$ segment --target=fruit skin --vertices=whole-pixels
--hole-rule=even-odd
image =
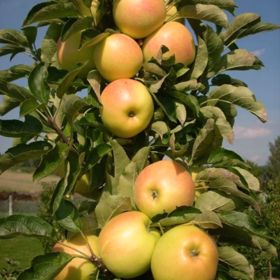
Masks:
[[[96,67],[100,73],[106,80],[111,81],[124,78],[130,78],[136,75],[136,74],[140,69],[142,65],[143,61],[143,54],[141,49],[137,42],[128,36],[124,34],[119,33],[115,33],[107,37],[98,44],[96,46],[94,50],[94,59]]]
[[[194,200],[195,187],[191,176],[183,166],[172,160],[161,160],[146,166],[139,174],[136,179],[134,187],[134,200],[138,209],[150,217],[166,212],[168,213],[176,209],[176,207],[183,206],[191,206]]]
[[[124,33],[132,37],[137,39],[146,37],[160,27],[164,22],[166,15],[166,10],[164,0],[114,0],[113,7],[113,14],[114,20],[118,28]]]
[[[96,273],[97,269],[95,265],[88,261],[83,258],[76,257],[69,262],[59,273],[53,280],[89,280],[90,275]],[[76,249],[82,252],[90,257],[91,253],[86,241],[81,237],[83,236],[78,235],[69,240],[63,241],[62,244],[58,243],[53,247],[53,252],[64,252],[71,255],[79,255],[79,252],[75,251],[74,249]],[[98,237],[94,235],[87,235],[87,239],[90,246],[95,255],[98,256]],[[69,246],[73,248],[66,247],[66,246]],[[65,246],[62,245],[65,244]]]
[[[218,254],[217,247],[214,240],[205,232],[195,226],[186,224],[177,226],[164,233],[157,243],[151,261],[151,269],[155,280],[214,280],[216,274],[218,262]]]
[[[115,276],[127,279],[139,276],[146,272],[149,268],[152,254],[156,243],[160,236],[158,232],[149,229],[151,221],[145,214],[138,211],[128,211],[130,212],[125,212],[114,217],[104,226],[99,235],[99,250],[102,260],[106,266]]]
[[[141,82],[130,79],[120,79],[110,83],[110,84],[106,86],[101,95],[101,101],[102,105],[101,113],[101,117],[104,124],[114,135],[124,138],[129,138],[134,136],[143,131],[149,124],[153,116],[154,107],[152,98],[148,90]]]
[[[163,59],[166,59],[175,54],[175,63],[181,63],[185,65],[190,65],[194,60],[196,51],[192,35],[188,29],[184,25],[180,23],[175,21],[171,21],[166,23],[159,29],[144,40],[143,51],[144,57],[144,61],[147,62],[153,57],[157,59],[160,53],[162,45],[168,47],[169,51],[163,54]]]
[[[59,40],[57,46],[57,59],[58,63],[62,69],[70,71],[76,68],[78,64],[82,64],[88,61],[88,66],[89,70],[94,68],[94,63],[92,58],[93,54],[93,48],[91,47],[80,50],[79,51],[81,37],[81,33],[80,32],[76,32],[65,40],[66,41]]]

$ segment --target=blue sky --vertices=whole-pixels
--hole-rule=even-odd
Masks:
[[[237,152],[243,157],[254,161],[260,164],[264,164],[267,160],[269,153],[269,143],[274,141],[280,134],[280,71],[279,67],[280,63],[280,30],[271,32],[267,32],[248,37],[239,41],[239,47],[245,48],[257,54],[263,62],[265,66],[261,71],[254,71],[234,72],[233,76],[243,80],[248,84],[250,89],[255,93],[257,99],[265,104],[268,112],[268,123],[262,124],[257,118],[240,109],[238,115],[235,125],[235,140],[233,145],[226,144],[226,147]],[[0,29],[6,28],[19,29],[24,18],[27,13],[34,4],[43,1],[35,0],[0,0]],[[238,7],[237,14],[248,12],[254,12],[262,16],[263,21],[280,24],[280,0],[267,0],[263,1],[257,0],[236,0]],[[10,63],[8,58],[4,57],[0,58],[0,69],[5,69],[14,64],[21,63],[29,63],[27,58],[19,55]],[[11,140],[0,136],[0,152],[3,153],[10,146]],[[17,118],[19,112],[13,111],[5,116],[6,119]]]

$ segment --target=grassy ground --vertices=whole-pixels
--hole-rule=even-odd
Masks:
[[[21,236],[18,236],[13,238],[7,239],[0,239],[0,272],[4,268],[8,268],[8,264],[6,260],[9,259],[18,262],[18,268],[22,270],[30,266],[31,261],[34,257],[43,253],[43,248],[41,242],[37,238]]]
[[[43,248],[39,239],[31,237],[17,236],[17,237],[6,239],[0,239],[0,273],[5,268],[10,270],[14,269],[7,263],[7,259],[18,262],[18,266],[13,267],[17,270],[22,270],[30,266],[31,262],[34,257],[43,253]],[[34,182],[30,173],[24,173],[12,171],[7,171],[0,175],[0,192],[13,192],[31,194],[36,194],[42,192],[42,183],[49,183],[54,182],[58,179],[54,175],[39,182]],[[38,201],[20,200],[14,200],[13,204],[14,214],[35,214],[38,207]],[[6,200],[0,202],[0,217],[6,216],[8,211],[8,201]]]

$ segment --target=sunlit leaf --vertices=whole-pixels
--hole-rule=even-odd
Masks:
[[[124,197],[120,195],[111,195],[108,191],[104,191],[96,207],[95,212],[97,218],[98,224],[100,228],[104,226],[111,218],[118,214],[122,213],[122,212],[131,210],[131,201],[129,197]]]
[[[207,102],[208,104],[213,106],[221,102],[230,102],[243,108],[246,109],[259,118],[263,122],[265,122],[267,118],[267,114],[263,104],[257,101],[253,93],[246,87],[241,86],[237,87],[230,85],[222,85],[212,90],[209,94],[209,98]]]
[[[228,21],[227,16],[225,12],[217,6],[213,5],[198,4],[194,5],[187,5],[180,8],[179,13],[182,17],[209,21],[214,23],[223,27],[227,27]]]
[[[216,192],[210,191],[203,193],[197,198],[195,202],[195,206],[202,211],[218,211],[216,212],[225,211],[231,211],[235,209],[235,204],[233,200],[228,198],[221,195]]]
[[[234,42],[239,36],[239,35],[243,33],[244,29],[249,28],[260,21],[260,16],[256,14],[252,13],[244,13],[234,17],[233,21],[229,24],[229,25],[226,30],[221,33],[221,37],[226,45],[228,46]]]

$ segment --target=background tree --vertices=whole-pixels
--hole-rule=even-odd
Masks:
[[[278,26],[263,21],[259,15],[248,13],[236,15],[236,3],[232,0],[191,0],[165,1],[166,16],[164,23],[175,21],[185,22],[195,38],[195,55],[191,55],[186,62],[176,61],[176,55],[170,56],[166,45],[162,46],[156,56],[141,65],[132,66],[133,78],[146,87],[153,104],[154,112],[146,126],[136,135],[117,135],[102,120],[102,93],[112,77],[102,74],[112,70],[99,63],[98,57],[92,61],[91,52],[103,45],[107,38],[119,32],[113,17],[113,2],[108,0],[53,0],[35,5],[26,16],[21,30],[0,30],[1,55],[10,55],[11,59],[19,53],[26,53],[34,59],[32,65],[16,65],[0,72],[0,93],[5,96],[1,109],[1,116],[18,106],[20,114],[19,119],[0,120],[0,134],[5,137],[20,138],[19,142],[0,157],[0,173],[19,163],[33,158],[41,160],[33,175],[34,181],[55,173],[60,175],[49,200],[47,212],[43,217],[18,215],[0,219],[0,237],[6,238],[20,234],[38,237],[51,243],[76,234],[98,234],[113,216],[136,209],[133,191],[135,179],[145,166],[167,157],[177,161],[192,173],[196,188],[196,199],[192,206],[179,207],[171,213],[165,213],[152,217],[152,226],[162,233],[183,223],[190,223],[202,228],[215,239],[218,245],[219,261],[216,279],[255,279],[254,268],[243,253],[239,250],[240,246],[252,248],[265,253],[268,261],[276,257],[277,253],[269,228],[259,223],[258,218],[262,217],[258,197],[262,191],[259,181],[250,171],[250,167],[236,152],[223,148],[224,141],[233,142],[233,130],[238,106],[253,114],[262,122],[266,122],[266,110],[244,81],[234,78],[234,70],[259,70],[264,65],[256,55],[238,47],[238,39],[264,31],[276,30]],[[49,253],[49,247],[44,254],[34,259],[30,268],[20,274],[19,280],[41,279],[50,280],[72,260],[73,256],[61,252]],[[114,279],[100,258],[91,252],[92,256],[85,256],[88,262],[94,263],[98,269],[97,279]],[[75,201],[73,197],[84,178],[87,183],[83,184],[86,197],[82,203]],[[68,57],[77,59],[68,64],[60,54],[67,44],[68,40],[72,43]],[[43,25],[47,30],[39,47],[35,45],[37,32]],[[20,78],[26,78],[28,87],[20,86],[13,82]],[[137,40],[136,49],[145,48],[145,40]],[[147,279],[152,276],[149,271],[139,279]],[[128,52],[123,55],[121,48],[114,58],[122,54],[124,60]],[[134,117],[135,112],[128,111],[128,117]],[[117,68],[127,65],[114,63]],[[257,216],[252,217],[252,210]]]

